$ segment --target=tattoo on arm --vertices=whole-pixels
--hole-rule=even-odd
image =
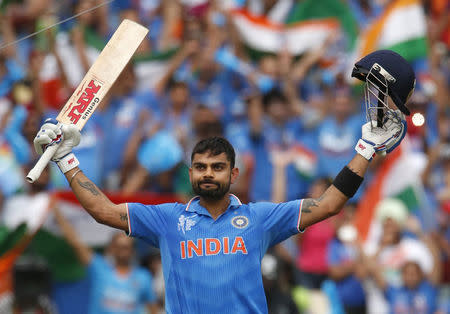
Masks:
[[[82,182],[78,179],[77,180],[78,184],[83,188],[86,189],[91,192],[94,196],[100,195],[100,192],[98,191],[93,183],[88,181]]]
[[[313,207],[317,207],[319,206],[319,202],[323,199],[323,194],[321,197],[314,199],[310,198],[306,199],[303,200],[302,207],[302,213],[311,213],[313,208]]]
[[[120,213],[120,220],[124,221],[128,220],[127,214],[125,213]]]

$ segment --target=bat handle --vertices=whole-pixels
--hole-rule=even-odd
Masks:
[[[37,162],[33,168],[31,169],[26,177],[26,180],[30,183],[32,183],[36,181],[40,176],[42,172],[45,168],[51,159],[54,155],[60,144],[61,143],[56,143],[47,148]]]

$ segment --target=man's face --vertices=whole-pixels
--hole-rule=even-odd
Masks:
[[[410,289],[416,289],[423,279],[423,274],[420,267],[417,263],[413,262],[408,262],[403,266],[402,271],[402,276],[403,282],[406,287]]]
[[[392,245],[398,242],[400,235],[401,228],[400,226],[394,219],[390,218],[386,218],[383,222],[383,232],[381,238],[381,242],[386,245]]]
[[[170,96],[172,103],[173,106],[182,109],[188,101],[189,97],[189,93],[188,89],[184,86],[175,86],[170,92]]]
[[[267,108],[267,112],[274,122],[279,123],[284,123],[288,118],[289,114],[288,109],[286,104],[279,100],[277,100],[270,103]]]
[[[219,200],[225,196],[225,194],[229,192],[230,186],[236,179],[238,175],[238,168],[231,169],[230,162],[227,158],[226,154],[224,153],[214,156],[209,153],[211,152],[206,152],[202,154],[195,154],[192,162],[192,166],[189,170],[191,184],[193,189],[196,194],[208,200]]]
[[[113,256],[117,264],[122,265],[128,265],[130,262],[134,251],[132,238],[127,237],[125,234],[119,234],[114,237],[112,241],[111,253]]]

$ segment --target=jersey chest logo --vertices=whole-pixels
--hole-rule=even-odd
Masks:
[[[216,238],[201,238],[194,240],[180,241],[180,257],[183,259],[189,258],[193,258],[195,253],[196,256],[209,256],[221,254],[227,255],[228,254],[248,254],[245,242],[242,236],[238,236],[233,239],[228,238],[230,237]]]
[[[246,228],[249,224],[249,220],[246,216],[240,215],[235,217],[234,216],[231,220],[231,224],[234,225],[232,226],[238,229],[242,229]]]
[[[198,215],[196,214],[193,215],[187,218],[185,215],[180,215],[178,222],[178,231],[182,231],[183,235],[184,233],[185,235],[186,231],[190,231],[193,226],[195,226],[196,222],[196,221],[192,219]]]

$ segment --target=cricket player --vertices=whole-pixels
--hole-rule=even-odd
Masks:
[[[367,118],[368,122],[362,126],[362,137],[355,146],[356,154],[335,178],[332,184],[320,198],[296,200],[278,204],[266,202],[242,204],[238,198],[230,193],[230,185],[236,181],[240,171],[235,166],[235,151],[227,140],[218,137],[208,138],[197,143],[191,154],[190,181],[197,196],[185,204],[173,203],[154,205],[133,203],[113,204],[82,172],[71,149],[80,142],[80,134],[76,128],[70,125],[47,121],[41,128],[34,141],[37,152],[42,154],[45,148],[57,141],[62,141],[53,159],[65,175],[79,202],[96,221],[125,231],[129,236],[141,238],[160,249],[166,288],[166,313],[267,313],[266,298],[264,294],[261,271],[261,260],[268,248],[305,229],[311,225],[338,213],[348,199],[354,195],[361,183],[370,162],[377,153],[382,154],[391,152],[400,144],[406,132],[406,123],[403,114],[409,114],[406,103],[414,88],[415,78],[412,68],[402,57],[391,51],[377,51],[356,62],[352,75],[365,82]]]

